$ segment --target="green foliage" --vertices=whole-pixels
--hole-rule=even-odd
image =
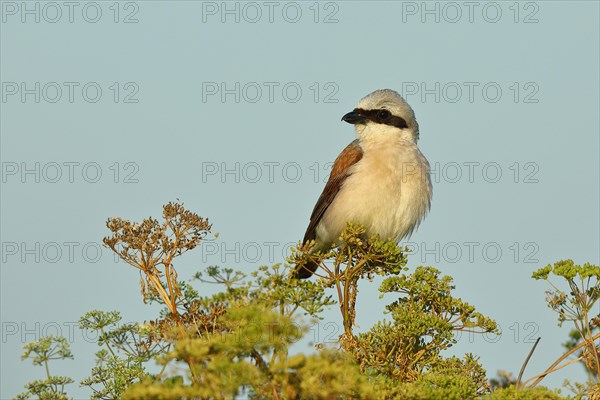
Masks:
[[[395,275],[404,270],[407,260],[400,247],[390,241],[385,241],[375,236],[365,240],[366,229],[361,226],[349,223],[340,236],[338,246],[327,252],[313,252],[315,245],[314,241],[305,244],[299,243],[297,249],[292,248],[291,254],[286,261],[298,268],[309,262],[315,262],[320,266],[320,270],[315,274],[322,278],[317,283],[326,288],[335,288],[344,326],[344,337],[342,341],[342,346],[351,346],[354,339],[352,331],[356,315],[355,310],[359,279],[364,278],[371,280],[376,275],[380,276]]]
[[[580,327],[584,327],[588,313],[592,310],[600,297],[600,267],[587,263],[582,266],[575,265],[573,260],[564,260],[558,262],[553,265],[549,265],[536,271],[532,274],[532,278],[549,282],[553,289],[546,292],[548,305],[551,309],[558,313],[559,317],[558,321],[560,327],[564,321],[571,321]],[[550,279],[550,275],[561,278],[567,283],[569,291],[566,292],[555,285]],[[600,321],[594,321],[596,327]]]
[[[33,360],[33,365],[44,366],[46,374],[46,379],[32,381],[25,386],[27,391],[17,396],[16,399],[28,399],[33,398],[44,399],[68,399],[67,395],[65,391],[65,386],[74,382],[71,378],[63,376],[54,376],[50,374],[49,365],[50,360],[73,358],[68,342],[64,337],[47,336],[38,341],[29,343],[24,346],[25,350],[21,358],[24,360],[29,358]]]
[[[79,328],[95,331],[98,337],[98,346],[106,347],[96,353],[96,365],[92,369],[90,376],[82,380],[79,384],[89,387],[93,392],[90,399],[119,399],[131,384],[142,379],[147,376],[143,364],[159,354],[165,350],[165,346],[149,339],[149,335],[136,324],[119,324],[122,319],[119,312],[115,311],[106,312],[94,310],[87,313],[79,319]]]
[[[36,342],[30,342],[24,346],[25,350],[21,358],[23,360],[30,358],[32,359],[34,365],[42,365],[47,366],[48,360],[59,359],[73,358],[68,341],[63,337],[48,336],[43,338]]]
[[[316,282],[290,278],[291,267],[287,265],[262,266],[249,275],[227,268],[211,266],[188,282],[179,280],[175,265],[176,258],[197,247],[210,231],[208,221],[185,209],[180,203],[169,203],[163,207],[163,222],[150,218],[137,223],[118,218],[109,219],[107,225],[112,234],[103,242],[128,264],[139,270],[142,300],[148,303],[157,302],[164,307],[153,321],[123,324],[119,312],[90,311],[80,318],[79,328],[96,332],[100,349],[96,354],[96,365],[80,385],[90,388],[92,399],[229,399],[244,395],[257,399],[389,399],[423,400],[434,399],[547,400],[561,399],[560,395],[543,388],[526,388],[510,379],[496,382],[493,393],[477,356],[468,353],[462,358],[445,356],[444,352],[456,343],[455,332],[490,333],[498,331],[495,322],[476,311],[475,307],[454,296],[452,278],[431,267],[418,267],[410,274],[404,252],[394,243],[375,237],[366,238],[364,227],[349,224],[340,237],[338,247],[322,252],[314,251],[315,243],[300,243],[287,260],[294,269],[310,261],[319,265]],[[550,306],[559,313],[559,322],[574,321],[581,329],[571,340],[571,353],[582,349],[582,358],[594,361],[585,350],[598,336],[590,336],[597,327],[597,318],[590,321],[587,314],[598,299],[599,268],[586,263],[582,268],[567,260],[537,271],[533,278],[546,280],[552,274],[567,280],[571,292],[552,291]],[[72,358],[66,339],[49,337],[27,345],[23,358],[32,358],[34,365],[45,365],[48,378],[26,384],[27,391],[17,398],[68,399],[63,386],[73,382],[70,378],[51,376],[48,367],[48,360]],[[344,331],[335,350],[317,343],[317,351],[311,354],[289,354],[290,347],[304,337],[311,323],[321,318],[324,310],[338,302]],[[388,316],[363,333],[354,334],[354,324],[359,283],[382,275],[381,297],[394,297],[386,309]],[[202,289],[209,285],[218,285],[222,290],[206,296]],[[596,400],[597,384],[586,386],[588,398]],[[149,373],[148,368],[157,364],[159,373]]]
[[[141,363],[109,355],[104,349],[96,353],[97,365],[93,367],[89,377],[81,381],[80,385],[90,387],[93,392],[90,399],[120,399],[131,384],[145,377],[146,373]]]
[[[149,381],[133,385],[126,395],[125,399],[178,399],[182,398],[219,399],[232,398],[244,392],[254,398],[305,398],[318,399],[341,398],[378,398],[376,388],[360,370],[359,366],[346,354],[333,350],[323,350],[308,356],[301,354],[290,357],[279,357],[277,353],[299,339],[306,329],[294,323],[287,317],[263,308],[247,307],[225,315],[223,325],[230,327],[226,335],[210,335],[204,338],[187,339],[179,342],[175,347],[161,362],[194,358],[195,376],[199,379],[199,383],[186,384],[183,378],[166,380],[161,382]]]
[[[279,308],[281,313],[285,315],[291,316],[299,309],[304,310],[304,314],[308,315],[312,317],[319,318],[319,314],[328,306],[335,304],[332,300],[332,296],[325,295],[325,288],[321,281],[316,283],[306,280],[289,279],[288,268],[281,268],[279,263],[270,268],[265,266],[260,267],[258,271],[251,273],[254,280],[254,284],[253,289],[250,293],[251,298],[255,301],[275,308]]]
[[[485,400],[560,400],[565,398],[560,395],[560,391],[555,392],[543,387],[535,388],[517,389],[514,385],[509,387],[496,390],[489,395],[484,397]]]
[[[497,332],[495,322],[475,311],[474,307],[459,299],[451,297],[452,280],[449,276],[439,277],[440,271],[430,267],[418,267],[413,274],[385,278],[379,290],[384,293],[397,293],[403,296],[386,307],[393,320],[379,322],[367,333],[359,335],[355,352],[361,364],[369,366],[374,372],[405,381],[413,381],[429,369],[442,364],[441,352],[456,343],[453,331],[467,331],[480,333]]]
[[[161,356],[158,361],[165,367],[169,365],[187,365],[189,373],[184,380],[166,376],[150,378],[132,386],[125,398],[232,398],[244,391],[254,394],[269,396],[273,393],[298,393],[299,380],[295,377],[298,358],[287,358],[287,348],[299,339],[308,328],[292,319],[298,310],[304,310],[307,315],[314,316],[332,302],[329,297],[324,295],[324,288],[314,283],[287,279],[287,269],[277,265],[272,267],[262,267],[254,273],[252,282],[247,282],[243,274],[215,267],[208,268],[205,274],[196,274],[195,278],[205,283],[224,284],[225,290],[214,295],[190,300],[194,307],[188,306],[188,312],[194,311],[195,318],[188,321],[183,329],[166,329],[165,325],[155,324],[156,330],[160,330],[168,338],[175,339],[172,350]]]
[[[243,387],[247,387],[256,392],[269,391],[276,385],[283,385],[285,381],[285,365],[275,359],[277,352],[285,350],[289,344],[294,342],[302,335],[302,330],[287,317],[271,311],[266,307],[250,306],[232,309],[219,318],[218,324],[221,328],[220,332],[199,336],[191,335],[177,341],[172,350],[161,357],[161,363],[185,362],[190,365],[190,384],[186,384],[183,380],[171,381],[164,388],[161,381],[149,381],[133,386],[126,397],[130,399],[161,398],[179,398],[177,393],[185,393],[185,397],[212,398],[232,398],[238,395]]]
[[[575,264],[573,260],[563,260],[535,271],[532,275],[532,279],[548,281],[553,290],[546,290],[548,307],[558,314],[558,325],[568,322],[572,323],[575,329],[571,331],[569,340],[566,344],[568,351],[553,364],[542,374],[533,378],[532,387],[536,385],[547,375],[575,361],[581,360],[594,378],[595,383],[588,385],[591,389],[588,394],[590,398],[600,398],[600,390],[598,386],[600,379],[600,333],[596,333],[600,326],[600,316],[593,313],[600,298],[600,267],[587,263],[582,266]],[[577,359],[562,363],[571,354],[578,354]],[[551,278],[559,278],[560,284],[552,282]]]
[[[27,383],[25,387],[27,391],[16,396],[15,399],[24,400],[34,398],[42,400],[67,400],[69,398],[64,390],[65,385],[72,383],[74,382],[71,378],[63,376],[51,376],[43,380],[37,380]]]
[[[373,375],[374,379],[381,382],[384,389],[384,398],[391,399],[423,400],[436,399],[451,399],[462,400],[479,398],[481,394],[488,392],[485,371],[472,355],[467,354],[464,360],[453,357],[445,359],[440,358],[439,363],[435,365],[425,373],[419,375],[412,381],[403,381],[383,375]]]

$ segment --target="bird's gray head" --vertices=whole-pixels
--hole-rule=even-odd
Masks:
[[[392,136],[398,137],[415,142],[418,140],[419,132],[419,128],[413,110],[403,98],[395,91],[388,89],[383,89],[374,91],[360,100],[356,108],[351,112],[343,116],[342,120],[355,125],[357,136],[362,139]]]

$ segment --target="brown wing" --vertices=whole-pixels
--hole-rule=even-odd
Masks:
[[[361,159],[363,155],[362,150],[356,139],[344,149],[336,159],[333,166],[327,183],[314,208],[310,218],[310,222],[305,234],[303,242],[316,239],[316,228],[325,212],[332,202],[339,191],[346,178],[350,175],[349,168]]]

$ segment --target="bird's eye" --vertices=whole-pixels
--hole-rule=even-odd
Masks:
[[[377,116],[381,119],[385,119],[389,117],[390,116],[390,112],[387,110],[380,110],[377,112]]]

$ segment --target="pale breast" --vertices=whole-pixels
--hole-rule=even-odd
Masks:
[[[376,234],[385,239],[392,239],[397,242],[411,233],[428,211],[432,193],[429,175],[429,165],[425,158],[414,144],[397,143],[376,148],[365,148],[363,158],[352,167],[352,174],[345,181],[340,191],[324,215],[317,229],[317,238],[324,243],[335,242],[348,221],[366,226],[369,235]]]

